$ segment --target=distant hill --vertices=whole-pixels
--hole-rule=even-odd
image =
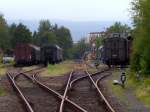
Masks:
[[[88,33],[91,32],[103,31],[104,30],[115,22],[116,21],[91,21],[87,22],[89,21],[83,22],[71,21],[55,20],[54,20],[49,21],[53,24],[55,24],[55,23],[59,25],[57,26],[64,26],[70,29],[72,36],[74,41],[78,41],[81,38],[87,36]],[[20,22],[21,22],[26,25],[27,25],[27,26],[32,32],[38,29],[39,21],[35,20],[7,20],[7,21],[9,25],[13,23],[13,22],[17,24]],[[124,21],[121,23],[127,23],[125,24],[131,25],[129,21],[125,22]]]

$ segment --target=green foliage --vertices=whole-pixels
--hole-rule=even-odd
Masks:
[[[64,61],[64,62],[57,64],[53,65],[49,64],[47,68],[41,73],[42,75],[51,76],[57,76],[67,74],[65,73],[71,72],[72,68],[72,66],[73,66],[71,61]]]
[[[136,76],[135,72],[131,72],[130,70],[126,70],[127,72],[127,76],[126,74],[127,79],[125,84],[125,88],[123,88],[120,86],[113,85],[112,82],[120,77],[120,71],[116,70],[112,72],[112,76],[108,82],[108,86],[112,92],[116,95],[118,99],[128,104],[129,104],[128,108],[129,106],[130,108],[130,104],[129,103],[127,100],[129,98],[129,94],[130,94],[134,95],[133,94],[139,99],[145,103],[143,104],[145,104],[150,107],[150,85],[149,87],[150,83],[150,77],[147,77],[145,78],[141,76],[139,77]]]
[[[4,96],[6,94],[3,88],[1,86],[0,88],[0,96]]]
[[[132,3],[132,16],[134,24],[134,28],[135,27],[133,35],[134,35],[133,50],[132,56],[131,65],[132,70],[137,71],[142,71],[142,74],[146,74],[145,75],[150,73],[150,41],[150,35],[149,31],[150,27],[150,12],[149,14],[150,8],[150,1],[148,0],[134,0]]]
[[[70,49],[72,48],[73,44],[72,38],[69,29],[66,28],[62,26],[63,27],[58,27],[57,24],[53,25],[48,21],[50,20],[41,20],[39,24],[39,27],[37,32],[35,31],[32,35],[32,33],[26,26],[21,23],[17,25],[16,24],[12,24],[12,25],[8,27],[6,22],[2,15],[0,15],[0,49],[4,50],[4,51],[8,49],[9,48],[13,48],[15,47],[17,43],[32,43],[37,45],[52,44],[58,44],[62,49],[63,47],[64,54],[64,58],[68,58],[71,56],[70,53]]]
[[[103,37],[97,37],[96,40],[96,48],[99,48],[101,46],[104,39]]]
[[[9,42],[10,43],[9,39],[10,41],[9,36],[8,30],[9,32],[7,24],[5,20],[1,14],[0,16],[0,49],[1,47],[4,51],[5,50],[10,47],[9,44],[10,46]]]
[[[14,48],[17,43],[31,43],[32,39],[32,34],[28,28],[24,25],[21,23],[18,25],[12,24],[10,28],[10,35],[12,36],[11,41],[12,47]]]
[[[72,58],[77,58],[78,59],[83,57],[85,55],[83,54],[90,50],[90,44],[86,43],[85,44],[85,40],[83,37],[78,43],[74,44],[73,48],[71,49],[72,53]]]
[[[53,27],[49,21],[50,20],[41,20],[40,23],[38,30],[37,38],[38,38],[37,42],[39,43],[36,43],[42,45],[45,44],[56,44],[57,42],[55,33],[53,31]]]
[[[107,29],[106,31],[110,33],[119,33],[130,32],[131,30],[131,28],[126,24],[124,24],[124,25],[119,22],[115,22],[113,25],[108,28]]]
[[[66,58],[70,58],[70,54],[68,53],[70,53],[69,49],[72,48],[73,44],[72,38],[70,33],[69,29],[68,29],[64,27],[56,28],[56,25],[55,27],[55,31],[57,38],[58,45],[64,49],[64,57]]]
[[[69,29],[66,28],[62,26],[63,27],[58,27],[57,24],[53,25],[47,20],[43,20],[41,21],[40,22],[40,23],[37,34],[36,31],[33,36],[33,42],[39,45],[48,44],[58,44],[62,49],[63,47],[64,57],[64,58],[68,58],[70,57],[70,53],[69,49],[73,47],[72,46],[73,43],[71,35]]]

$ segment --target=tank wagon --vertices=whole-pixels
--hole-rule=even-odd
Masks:
[[[101,60],[110,67],[112,65],[127,65],[129,64],[130,50],[131,43],[129,39],[128,41],[128,37],[124,37],[124,38],[120,36],[121,35],[116,33],[112,35],[112,36],[105,39],[102,46],[101,47],[100,51],[101,53]]]
[[[21,65],[27,65],[40,64],[44,64],[46,67],[48,64],[49,63],[53,63],[51,64],[57,63],[63,60],[63,58],[62,49],[57,45],[45,45],[41,47],[36,46],[32,44],[17,44],[14,50],[15,64],[16,66]]]

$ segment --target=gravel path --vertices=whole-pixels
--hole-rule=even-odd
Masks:
[[[101,83],[105,83],[103,85],[104,90],[105,89],[104,91],[106,92],[108,99],[112,99],[109,101],[113,103],[111,104],[117,105],[119,106],[115,106],[117,110],[121,111],[122,112],[150,112],[150,108],[146,107],[139,99],[135,97],[134,92],[133,90],[135,89],[131,88],[133,87],[125,89],[125,93],[123,97],[123,99],[120,99],[112,93],[111,89],[109,89],[108,82],[111,82],[109,81],[113,82],[113,76],[109,77],[102,81],[104,82]],[[119,78],[119,75],[118,76]]]

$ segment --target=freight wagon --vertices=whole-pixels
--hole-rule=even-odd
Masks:
[[[44,62],[44,65],[47,65],[48,63],[52,63],[52,64],[60,62],[63,60],[63,50],[57,45],[45,45],[41,47],[41,60],[43,64]]]
[[[32,44],[17,44],[14,50],[15,64],[16,65],[27,65],[40,64],[44,64],[46,67],[48,63],[52,63],[52,64],[62,61],[63,57],[62,50],[59,46],[55,45],[45,45],[41,47],[36,46]]]
[[[125,65],[129,64],[130,50],[131,43],[130,40],[129,41],[127,37],[124,38],[119,36],[121,35],[119,34],[114,33],[116,34],[112,35],[112,37],[109,37],[105,39],[102,46],[100,50],[101,54],[101,60],[106,64],[109,66],[114,65]]]

